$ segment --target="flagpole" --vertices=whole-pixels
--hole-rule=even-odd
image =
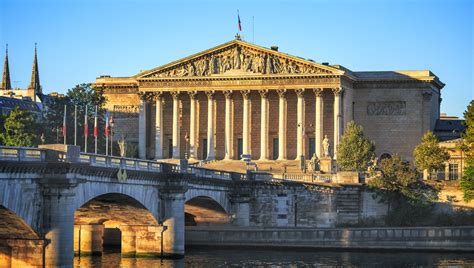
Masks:
[[[105,154],[107,157],[108,153],[108,133],[109,129],[107,128],[109,128],[108,123],[109,125],[108,119],[109,121],[109,114],[107,110],[105,116],[106,117],[105,120],[106,125],[105,128],[106,144],[106,152]]]
[[[77,105],[75,105],[74,108],[74,145],[77,146]]]
[[[64,144],[66,144],[66,136],[67,132],[66,125],[66,119],[67,105],[64,105],[64,109],[63,122],[63,132]]]
[[[98,134],[97,129],[98,131],[97,126],[97,104],[95,107],[95,113],[94,124],[94,128],[95,144],[95,154],[97,154],[97,140],[98,140],[97,138]]]
[[[85,113],[84,130],[84,140],[85,138],[84,152],[87,153],[87,145],[88,133],[87,116],[87,104],[85,107]]]

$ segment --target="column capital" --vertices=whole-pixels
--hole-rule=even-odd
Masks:
[[[251,90],[242,90],[240,91],[244,99],[249,99],[250,91]]]
[[[231,90],[224,90],[223,93],[226,99],[227,99],[231,98],[233,91]]]
[[[181,92],[177,91],[171,91],[170,94],[172,95],[173,99],[178,99]]]
[[[209,100],[213,99],[215,92],[214,90],[209,90],[211,91],[205,91],[205,93],[207,96]]]
[[[335,96],[340,96],[342,95],[344,90],[343,89],[342,87],[337,87],[339,88],[333,88],[331,89],[333,92]]]
[[[280,98],[284,98],[286,94],[287,90],[285,89],[278,89],[277,92]]]
[[[268,94],[269,90],[267,89],[262,89],[264,90],[259,90],[259,92],[262,98],[267,98],[268,96]]]
[[[163,92],[161,91],[157,91],[155,92],[151,92],[150,95],[151,100],[157,101],[160,100],[163,94]]]
[[[191,100],[197,99],[196,98],[196,94],[197,96],[198,91],[187,91],[188,94]]]
[[[299,88],[301,89],[296,89],[295,92],[296,93],[298,97],[303,97],[305,90],[304,88]]]
[[[138,97],[139,95],[140,100],[144,101],[148,101],[153,100],[154,97],[152,93],[150,92],[138,91],[140,92],[137,92]]]
[[[316,97],[322,97],[323,92],[323,88],[314,88],[313,91]]]

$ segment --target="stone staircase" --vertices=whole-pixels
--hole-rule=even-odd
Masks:
[[[359,221],[361,206],[361,202],[360,197],[361,199],[359,188],[355,187],[342,187],[337,190],[336,197],[336,207],[338,214],[338,223],[356,223]]]

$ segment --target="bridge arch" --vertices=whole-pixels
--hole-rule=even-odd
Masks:
[[[114,247],[124,255],[137,256],[141,253],[158,255],[162,252],[160,247],[162,227],[159,225],[158,220],[140,201],[128,195],[121,193],[108,193],[94,197],[76,209],[74,215],[74,251],[80,255],[101,255],[104,247]],[[151,247],[146,247],[147,252],[143,252],[143,248],[138,247],[146,243],[155,244]]]
[[[0,263],[8,267],[37,266],[43,266],[43,259],[44,241],[33,228],[26,223],[21,217],[11,210],[1,205],[0,206]]]
[[[74,205],[75,204],[74,210],[76,210],[94,198],[108,194],[120,194],[132,198],[138,202],[151,212],[155,219],[160,219],[159,208],[159,190],[155,187],[150,187],[150,185],[132,184],[124,184],[126,185],[93,182],[88,182],[83,184],[79,184],[76,192]]]
[[[228,224],[231,222],[232,218],[230,214],[218,201],[211,197],[207,196],[196,196],[191,198],[185,202],[184,210],[185,216],[185,225],[189,226],[206,225],[204,226],[213,225],[219,225]]]

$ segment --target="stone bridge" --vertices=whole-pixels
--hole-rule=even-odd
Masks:
[[[122,256],[135,256],[180,257],[184,255],[185,235],[185,225],[200,226],[229,225],[241,227],[333,227],[336,223],[357,221],[364,212],[363,194],[359,185],[346,185],[322,183],[302,183],[274,179],[267,175],[244,174],[211,170],[189,166],[185,163],[177,165],[141,160],[80,153],[78,147],[65,145],[48,145],[41,148],[26,148],[0,147],[0,243],[0,262],[23,266],[72,266],[73,255],[101,254],[104,245],[120,245]]]

